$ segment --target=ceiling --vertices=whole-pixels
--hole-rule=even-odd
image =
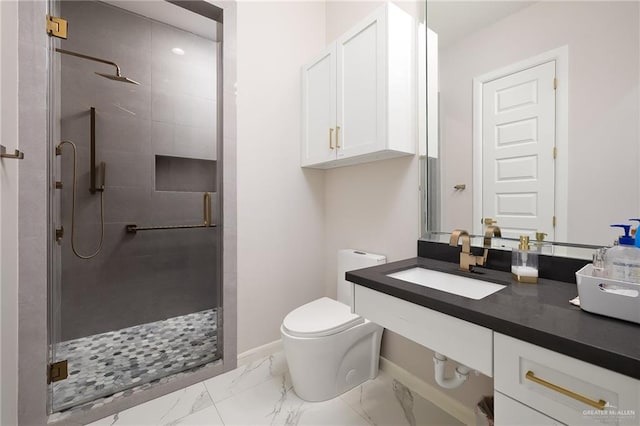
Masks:
[[[101,0],[104,2],[128,11],[147,17],[151,19],[171,25],[213,41],[218,41],[218,23],[210,19],[181,7],[165,1],[151,0]]]
[[[441,48],[452,44],[464,38],[470,34],[494,23],[535,3],[535,1],[521,1],[517,0],[505,1],[485,1],[481,0],[469,1],[443,0],[437,1],[427,0],[427,26],[438,34],[438,40]]]

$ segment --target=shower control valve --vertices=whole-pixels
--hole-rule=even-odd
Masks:
[[[62,225],[61,227],[56,229],[55,232],[55,236],[56,242],[60,243],[62,241],[64,234],[64,229]]]

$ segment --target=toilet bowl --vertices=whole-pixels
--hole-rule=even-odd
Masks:
[[[282,340],[294,390],[299,397],[308,401],[324,401],[335,397],[377,376],[381,340],[383,328],[351,312],[351,303],[353,292],[353,284],[344,279],[347,271],[380,264],[387,262],[384,256],[370,254],[355,250],[345,249],[338,252],[338,301],[325,297],[312,301],[290,312],[285,318],[281,326]]]

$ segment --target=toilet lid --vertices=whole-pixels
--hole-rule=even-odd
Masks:
[[[350,307],[327,297],[323,297],[299,307],[288,314],[283,321],[283,326],[287,333],[293,336],[300,337],[317,337],[333,335],[347,329],[364,322],[363,318],[350,312]]]

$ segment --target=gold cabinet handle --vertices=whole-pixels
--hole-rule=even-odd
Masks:
[[[334,129],[332,128],[330,128],[329,131],[329,147],[330,149],[334,149],[333,143],[332,138],[333,140],[333,133]]]
[[[341,147],[339,139],[339,136],[340,126],[337,126],[336,129],[336,148],[340,148]]]
[[[603,410],[606,406],[607,402],[601,399],[597,401],[584,396],[554,384],[535,376],[534,372],[528,370],[525,377],[529,380],[560,393],[566,396],[579,401],[583,403],[593,407],[599,410]]]

